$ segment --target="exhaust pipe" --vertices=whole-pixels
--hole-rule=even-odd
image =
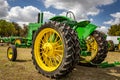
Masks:
[[[42,25],[43,21],[43,13],[38,13],[38,22],[36,23],[41,23]]]

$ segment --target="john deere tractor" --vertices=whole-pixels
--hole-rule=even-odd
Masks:
[[[70,11],[66,13],[66,16],[56,16],[51,18],[49,22],[46,22],[41,25],[35,33],[34,38],[33,36],[32,51],[32,59],[36,69],[42,74],[45,76],[52,78],[60,78],[65,75],[72,71],[72,70],[78,62],[79,63],[88,65],[99,64],[104,60],[108,52],[107,45],[108,47],[106,39],[102,33],[98,31],[94,30],[98,27],[95,25],[90,23],[90,21],[86,21],[76,22],[74,14]],[[14,49],[11,50],[9,47],[10,51],[7,53],[12,55],[14,53]]]

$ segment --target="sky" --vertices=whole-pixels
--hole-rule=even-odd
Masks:
[[[106,33],[107,33],[108,29],[111,26],[109,25],[119,24],[120,22],[120,0],[0,0],[0,19],[4,19],[8,21],[12,21],[16,22],[21,25],[23,24],[27,24],[31,22],[37,22],[37,16],[38,12],[44,12],[44,21],[48,21],[48,19],[54,16],[59,15],[65,15],[67,11],[72,11],[75,15],[77,21],[90,20],[91,22],[92,23],[100,27],[97,28],[97,29]]]

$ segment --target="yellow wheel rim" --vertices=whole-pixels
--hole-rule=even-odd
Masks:
[[[91,52],[91,55],[89,56],[80,56],[86,60],[80,62],[87,63],[94,59],[96,56],[98,52],[98,45],[94,37],[93,36],[89,36],[89,38],[87,38],[86,43],[87,47],[87,51]]]
[[[9,59],[12,59],[13,53],[13,52],[12,48],[9,48],[8,50],[8,54],[7,54]]]
[[[16,44],[20,45],[21,44],[21,40],[20,39],[16,39],[15,41],[15,45]]]
[[[64,54],[63,56],[64,52],[64,47],[63,43],[64,44],[60,35],[57,31],[51,28],[46,28],[42,30],[41,30],[36,37],[34,45],[34,53],[35,59],[39,67],[44,70],[50,72],[56,70],[60,65],[62,61]]]

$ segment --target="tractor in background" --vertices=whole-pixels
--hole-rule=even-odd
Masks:
[[[107,55],[108,49],[108,45],[106,39],[102,33],[96,30],[97,26],[91,23],[89,22],[91,21],[83,21],[77,22],[73,13],[74,12],[68,11],[66,14],[66,16],[57,16],[53,17],[47,22],[42,23],[43,19],[43,15],[40,15],[40,23],[38,23],[31,25],[31,28],[33,28],[37,26],[39,26],[39,28],[37,27],[35,31],[30,31],[29,35],[27,35],[31,37],[29,38],[27,38],[27,42],[31,44],[32,41],[32,52],[31,50],[33,63],[34,64],[39,73],[43,74],[45,76],[58,79],[71,72],[75,66],[75,65],[79,63],[89,65],[99,64],[104,60]],[[15,46],[13,45],[12,45],[8,47],[7,52],[7,56],[10,61],[15,61],[17,57],[17,51]],[[34,36],[32,35],[34,32]]]
[[[23,48],[27,47],[31,47],[32,43],[33,35],[34,34],[37,29],[38,31],[38,28],[42,25],[43,21],[43,17],[41,16],[41,17],[40,19],[40,15],[42,15],[44,14],[42,13],[40,14],[39,12],[38,17],[39,15],[37,23],[29,23],[28,28],[27,36],[25,37],[9,36],[11,37],[0,37],[0,42],[3,43],[11,44],[16,46],[17,47],[23,47]]]
[[[113,51],[117,50],[120,51],[120,36],[107,36],[108,45],[108,49],[109,51]]]
[[[11,36],[9,37],[0,37],[0,43],[7,43],[7,45],[12,44],[13,44],[17,43],[17,39],[22,37],[19,37],[15,36],[17,37]]]

